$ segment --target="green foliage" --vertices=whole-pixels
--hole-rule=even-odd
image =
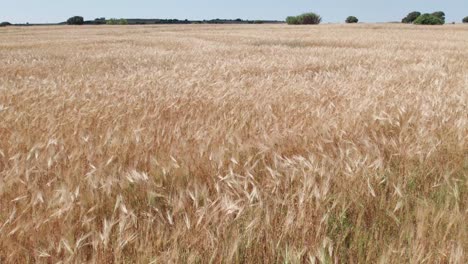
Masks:
[[[72,17],[67,20],[67,24],[70,25],[82,25],[84,24],[84,20],[83,17],[79,16],[76,16]]]
[[[320,24],[322,19],[320,16],[314,13],[304,13],[298,17],[299,23],[304,25],[309,24]]]
[[[123,19],[118,19],[112,18],[108,20],[106,24],[111,25],[128,25],[128,21],[127,20],[122,18]]]
[[[414,12],[409,13],[406,17],[402,19],[402,23],[413,23],[420,15],[421,17],[421,13],[417,11],[412,11]]]
[[[290,16],[286,18],[286,20],[287,24],[292,25],[303,25],[320,24],[322,18],[317,14],[313,13],[304,13],[304,14],[297,16]]]
[[[290,16],[286,18],[286,23],[290,25],[298,25],[299,23],[299,21],[297,17],[295,16]]]
[[[11,25],[11,23],[7,22],[2,22],[1,24],[0,22],[0,27],[12,26]]]
[[[440,18],[431,14],[424,14],[420,16],[414,21],[414,24],[425,25],[443,25],[444,23],[444,21]]]
[[[468,23],[468,16],[464,18],[463,18],[462,22],[464,23]]]
[[[109,25],[117,25],[118,24],[118,20],[114,18],[110,18],[112,19],[107,20],[106,24]]]
[[[432,15],[439,18],[445,23],[445,13],[442,11],[438,11],[433,13],[432,14]]]
[[[100,17],[102,18],[97,18],[94,20],[94,24],[100,25],[105,24],[106,24],[106,21],[105,17]]]
[[[358,23],[358,21],[359,21],[357,17],[353,16],[349,16],[349,18],[348,16],[345,22],[348,23]]]

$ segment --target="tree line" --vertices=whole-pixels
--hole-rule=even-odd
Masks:
[[[87,21],[81,16],[73,16],[66,21],[58,24],[77,25],[126,25],[131,24],[135,25],[152,24],[250,24],[273,23],[281,23],[284,21],[268,20],[255,20],[229,19],[196,20],[160,19],[126,19],[122,18],[118,19],[115,18],[107,19],[103,17]],[[402,23],[409,24],[432,25],[441,25],[445,24],[445,13],[442,11],[438,11],[431,13],[427,13],[423,14],[418,11],[413,11],[401,20]],[[316,13],[310,12],[295,16],[288,16],[286,19],[286,23],[290,25],[320,24],[322,20],[322,17]],[[345,23],[358,23],[359,19],[355,16],[349,16],[345,19]],[[12,24],[8,22],[0,22],[0,27],[11,26]],[[468,23],[468,16],[462,19],[462,23]],[[26,25],[30,25],[27,22]]]
[[[239,18],[237,19],[224,19],[198,20],[194,20],[164,19],[114,19],[116,18],[107,19],[103,17],[101,18],[97,18],[94,20],[85,21],[83,17],[79,16],[75,16],[70,18],[62,24],[75,25],[101,25],[105,24],[112,25],[126,25],[130,24],[134,25],[155,24],[250,24],[273,23],[281,23],[281,21],[269,20],[243,20]]]
[[[410,13],[402,19],[402,23],[410,24],[429,25],[441,25],[445,24],[445,13],[442,11],[437,11],[430,14],[428,13],[423,14],[417,11],[415,11]],[[316,13],[310,12],[311,13],[306,13],[296,16],[290,16],[286,18],[286,23],[290,25],[320,24],[322,20],[322,17]],[[345,23],[358,23],[359,19],[355,16],[349,16],[345,19]],[[468,16],[464,18],[462,20],[463,23],[468,23]]]

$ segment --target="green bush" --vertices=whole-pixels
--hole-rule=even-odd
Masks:
[[[305,13],[299,16],[298,17],[299,24],[306,25],[312,25],[320,24],[322,19],[320,16],[314,13]]]
[[[432,13],[432,15],[437,17],[440,18],[445,24],[445,13],[442,11],[439,11]]]
[[[421,17],[421,13],[417,11],[412,11],[414,12],[409,13],[406,17],[402,19],[402,23],[413,23],[420,15]]]
[[[464,18],[463,18],[462,22],[464,23],[468,23],[468,16]]]
[[[67,24],[70,25],[82,25],[84,24],[84,20],[83,17],[79,16],[76,16],[72,17],[67,20]]]
[[[348,16],[345,22],[348,23],[358,23],[358,21],[359,21],[357,17],[353,16],[349,16],[349,18]]]
[[[438,17],[431,14],[424,14],[420,16],[414,21],[414,24],[425,25],[443,25],[444,23],[444,21]]]
[[[12,26],[11,25],[11,23],[7,22],[2,22],[1,24],[0,22],[0,27]]]
[[[111,25],[128,25],[128,21],[127,20],[122,18],[123,19],[118,19],[112,18],[108,20],[106,24]]]
[[[298,25],[299,23],[299,21],[297,17],[295,16],[290,16],[286,18],[286,23],[290,25]]]
[[[94,24],[99,25],[106,24],[106,20],[105,17],[100,17],[102,18],[97,18],[94,20]]]
[[[322,18],[317,14],[313,13],[304,13],[304,14],[297,16],[290,16],[286,18],[286,20],[287,24],[292,25],[303,25],[320,24]]]
[[[107,26],[108,25],[116,25],[118,24],[118,20],[114,18],[112,18],[106,21]]]

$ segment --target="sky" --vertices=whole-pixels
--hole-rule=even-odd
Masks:
[[[8,21],[12,23],[52,23],[61,22],[72,16],[77,15],[83,16],[87,21],[98,17],[115,18],[171,18],[197,20],[221,18],[234,19],[238,18],[247,19],[284,20],[286,16],[294,15],[311,11],[320,14],[323,18],[323,22],[343,22],[347,16],[353,15],[358,17],[363,22],[382,22],[399,21],[411,11],[430,12],[441,10],[445,12],[447,22],[460,22],[464,16],[468,16],[468,0],[318,0],[223,0],[96,0],[0,0],[0,21]]]

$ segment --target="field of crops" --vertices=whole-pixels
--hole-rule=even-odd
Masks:
[[[261,25],[92,26],[12,27],[0,29],[0,263],[237,263],[468,263],[468,25],[425,26],[386,24],[306,26]]]

